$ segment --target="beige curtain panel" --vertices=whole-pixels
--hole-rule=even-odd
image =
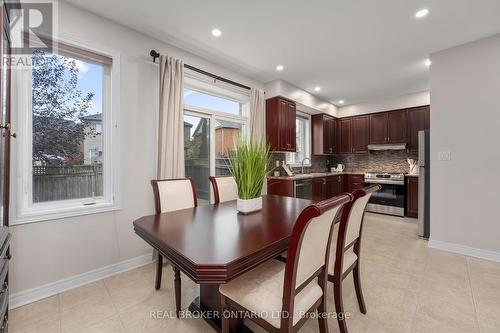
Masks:
[[[183,121],[183,101],[184,71],[183,61],[169,56],[162,56],[160,58],[160,97],[159,114],[158,175],[158,179],[181,178],[185,176],[184,161]]]
[[[265,94],[264,90],[252,88],[250,92],[250,136],[252,140],[259,141],[265,141]]]

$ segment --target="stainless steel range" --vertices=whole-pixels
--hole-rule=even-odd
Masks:
[[[367,211],[391,215],[404,216],[405,197],[404,184],[404,173],[398,173],[370,172],[365,174],[364,182],[368,184],[379,184],[382,186],[381,190],[373,193],[367,206]]]

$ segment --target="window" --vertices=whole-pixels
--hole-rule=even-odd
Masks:
[[[310,138],[311,134],[310,125],[310,116],[303,114],[297,113],[296,120],[296,152],[286,154],[287,164],[294,165],[300,165],[304,158],[310,158]],[[303,165],[309,165],[312,163],[310,161]]]
[[[245,137],[249,105],[249,94],[247,90],[242,90],[231,87],[217,85],[216,83],[203,81],[203,78],[195,78],[187,76],[184,92],[184,102],[185,106],[184,121],[185,175],[193,178],[196,187],[199,204],[209,204],[211,197],[210,185],[208,179],[209,175],[220,176],[230,175],[228,155],[235,147],[238,140]]]
[[[27,131],[20,137],[19,156],[19,188],[15,222],[21,223],[82,214],[115,208],[115,187],[113,182],[112,153],[111,145],[114,129],[111,112],[111,80],[112,58],[64,44],[59,44],[58,52],[48,53],[35,48],[32,53],[32,67],[21,70],[19,76],[21,91],[17,99],[26,98],[18,107],[21,111],[19,122]]]

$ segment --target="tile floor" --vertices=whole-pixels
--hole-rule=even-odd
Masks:
[[[419,333],[476,332],[487,333],[500,332],[500,264],[464,256],[439,251],[428,248],[425,241],[417,239],[415,220],[393,218],[367,213],[362,252],[362,282],[368,312],[366,316],[359,312],[351,277],[344,280],[344,299],[346,311],[352,313],[348,322],[349,332],[412,332]],[[154,265],[150,264],[13,310],[10,317],[10,328],[12,333],[42,332],[47,333],[71,332],[100,333],[131,332],[135,333],[172,332],[214,332],[210,326],[200,319],[150,319],[150,311],[175,309],[173,298],[173,274],[171,268],[166,266],[161,290],[154,291]],[[182,286],[182,307],[187,307],[198,291],[197,286],[185,277]],[[299,332],[318,332],[317,320],[310,319]],[[334,311],[331,284],[328,291],[328,310]],[[337,322],[333,319],[329,321],[330,332],[338,332]],[[254,325],[249,324],[257,333],[262,331]]]

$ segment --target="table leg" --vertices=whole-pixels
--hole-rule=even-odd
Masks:
[[[205,284],[200,284],[200,296],[194,299],[190,305],[189,310],[196,313],[206,313],[204,318],[217,332],[221,332],[221,320],[217,318],[217,314],[220,319],[221,310],[222,312],[221,296],[219,292],[219,285]],[[251,333],[254,332],[245,326],[242,319],[238,319],[232,318],[230,321],[230,333]]]

